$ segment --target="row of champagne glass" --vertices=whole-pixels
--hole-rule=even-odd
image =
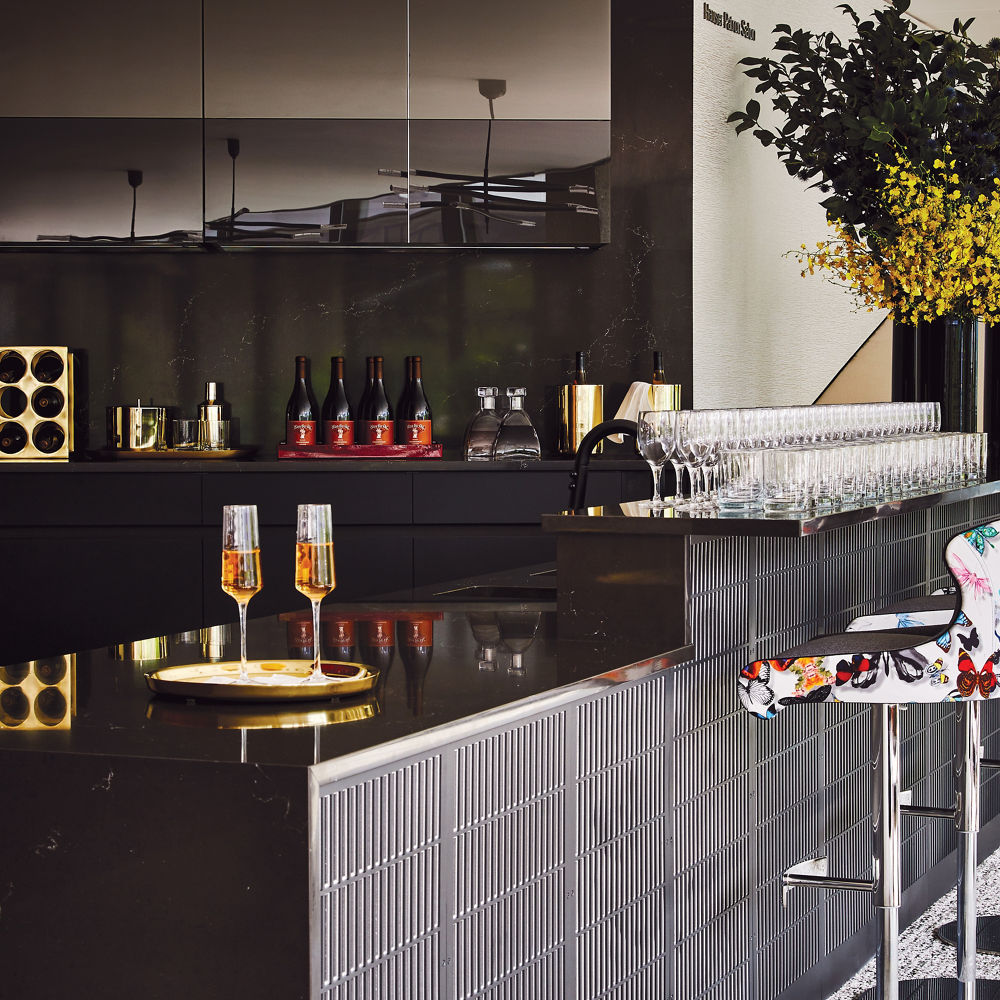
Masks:
[[[973,433],[939,433],[926,435],[773,449],[724,450],[718,465],[716,502],[721,514],[744,513],[761,510],[766,514],[828,512],[969,485],[986,477],[986,435]]]
[[[637,439],[639,454],[649,463],[654,479],[652,505],[700,506],[708,502],[710,480],[723,451],[787,447],[801,445],[876,440],[934,433],[940,430],[940,403],[893,402],[885,403],[669,411],[657,410],[643,411],[637,417]],[[674,468],[678,489],[675,498],[664,501],[659,498],[659,481],[662,468],[668,460]],[[686,468],[691,486],[689,498],[682,497],[682,474]]]

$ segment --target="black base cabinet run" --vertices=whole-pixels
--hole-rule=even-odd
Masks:
[[[235,503],[257,504],[261,526],[264,587],[248,606],[251,618],[288,610],[304,601],[292,586],[295,512],[298,502],[330,502],[334,513],[337,588],[331,600],[355,600],[402,593],[437,583],[555,560],[555,541],[539,529],[541,514],[565,509],[571,461],[471,464],[460,462],[258,462],[252,463],[184,462],[164,471],[163,463],[121,462],[47,466],[32,464],[1,467],[0,512],[0,596],[7,610],[0,640],[0,661],[9,662],[97,645],[113,634],[125,641],[236,620],[236,606],[218,587],[222,506]],[[588,503],[613,503],[646,495],[649,474],[638,461],[596,460],[589,478]]]

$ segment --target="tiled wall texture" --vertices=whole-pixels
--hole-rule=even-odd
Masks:
[[[765,723],[747,715],[736,701],[735,680],[740,664],[821,632],[835,631],[875,606],[949,583],[940,555],[952,533],[1000,515],[1000,497],[987,497],[798,539],[692,538],[689,551],[690,617],[698,659],[595,697],[593,693],[511,727],[448,743],[446,730],[433,753],[321,787],[321,983],[317,1000],[361,1000],[374,997],[606,1000],[815,1000],[818,980],[834,985],[851,973],[829,957],[872,919],[868,895],[795,889],[783,910],[779,875],[795,862],[827,854],[834,873],[865,878],[870,868],[869,717],[864,705],[801,706]],[[902,715],[902,771],[917,804],[950,804],[954,714],[948,706],[915,706]],[[955,849],[954,829],[947,822],[904,819],[904,886],[914,882]],[[984,774],[983,822],[1000,814],[1000,779]],[[995,740],[998,722],[989,704],[981,714],[987,754]]]

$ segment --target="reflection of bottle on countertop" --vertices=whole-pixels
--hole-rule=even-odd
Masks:
[[[525,387],[508,387],[506,391],[509,403],[509,408],[502,418],[493,449],[492,456],[494,460],[529,459],[540,459],[540,445],[538,437],[528,414],[523,408],[526,391]]]
[[[524,674],[523,654],[531,646],[540,622],[540,612],[520,609],[501,610],[497,614],[501,639],[504,647],[511,652],[511,661],[509,672],[513,674]]]
[[[496,650],[500,642],[500,630],[496,612],[490,611],[469,611],[467,615],[473,635],[479,646],[476,653],[479,670],[484,671],[494,671],[496,667]]]
[[[397,635],[400,648],[400,654],[406,674],[407,704],[414,716],[421,716],[423,712],[423,688],[433,653],[433,619],[426,616],[415,616],[399,622],[397,628]]]
[[[488,461],[492,459],[493,448],[500,425],[500,418],[496,411],[497,387],[478,387],[477,392],[480,402],[480,408],[468,424],[464,440],[463,456],[466,461]]]
[[[391,619],[378,619],[364,622],[362,631],[361,658],[363,663],[379,674],[376,684],[376,691],[383,691],[395,656],[394,636]]]
[[[329,660],[348,662],[353,662],[355,657],[355,623],[351,620],[332,619],[323,621],[322,625],[323,647],[324,654]]]

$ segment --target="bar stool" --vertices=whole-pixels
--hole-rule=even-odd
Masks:
[[[1000,524],[980,527],[956,536],[946,546],[945,561],[959,585],[961,601],[947,628],[860,630],[820,637],[770,659],[755,661],[741,669],[738,692],[745,709],[767,719],[791,703],[838,701],[870,704],[872,729],[873,880],[832,878],[826,872],[826,859],[803,862],[782,875],[783,893],[795,886],[818,886],[871,892],[874,896],[879,928],[876,955],[876,988],[866,995],[884,1000],[955,996],[963,1000],[1000,996],[1000,982],[975,980],[975,887],[976,837],[979,826],[979,788],[980,742],[978,702],[990,697],[996,689],[1000,648],[993,651],[994,622],[1000,618],[995,581],[1000,581]],[[959,943],[957,980],[898,981],[898,910],[901,899],[900,773],[899,768],[898,708],[900,704],[957,702],[956,810],[914,809],[925,814],[955,816],[959,830]]]
[[[847,631],[867,631],[897,628],[937,635],[942,633],[942,628],[957,624],[967,628],[970,624],[961,612],[960,593],[954,588],[949,591],[911,598],[892,604],[869,616],[863,616],[851,622]],[[935,936],[945,944],[965,948],[971,940],[974,926],[976,952],[1000,955],[1000,915],[978,916],[973,915],[943,924],[934,930]],[[961,820],[956,814],[957,809],[943,810],[902,805],[903,813]],[[979,761],[980,770],[1000,769],[1000,760],[982,757]],[[961,792],[956,785],[956,796]],[[960,882],[963,874],[960,869],[959,876]]]

